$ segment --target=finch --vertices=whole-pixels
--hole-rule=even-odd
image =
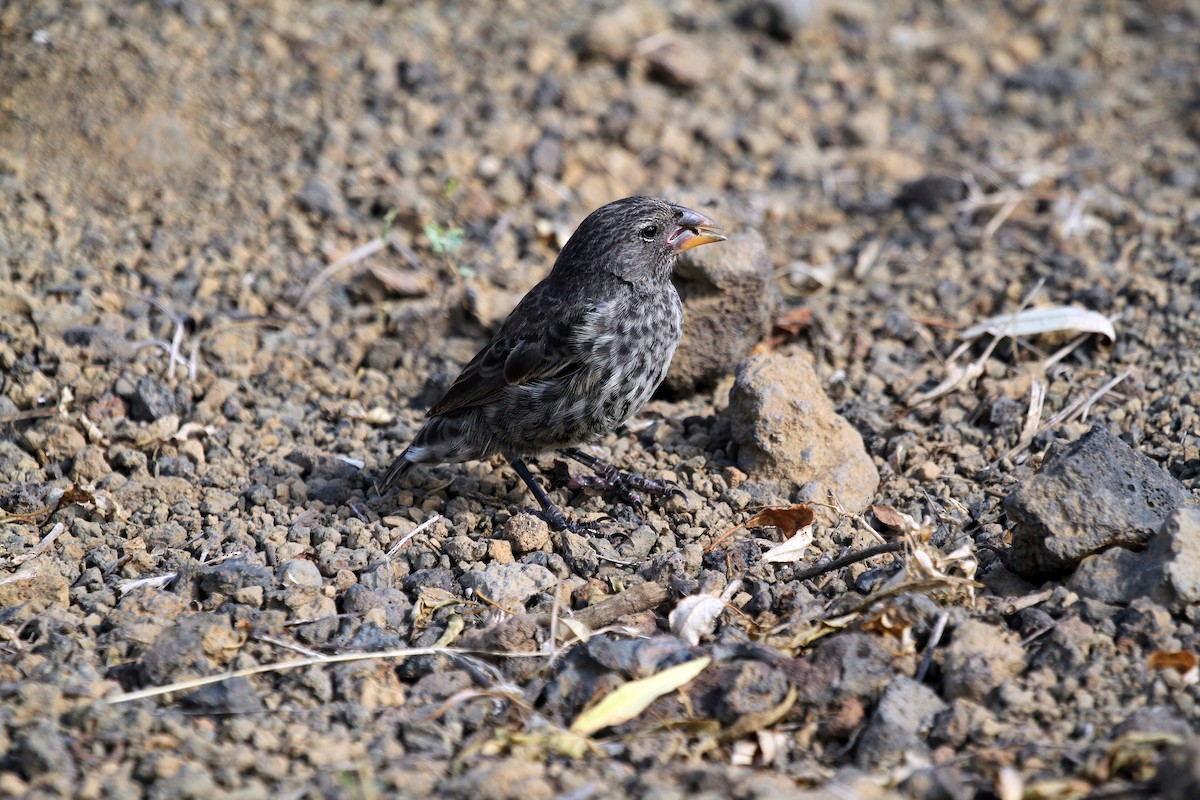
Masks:
[[[381,479],[381,493],[393,487],[415,463],[459,463],[503,453],[538,501],[543,518],[558,530],[574,528],[533,477],[522,458],[554,449],[593,467],[603,463],[574,447],[603,438],[640,410],[663,380],[682,336],[683,308],[670,277],[678,254],[693,247],[724,240],[715,221],[698,212],[654,198],[634,196],[609,203],[590,213],[563,247],[549,275],[523,297],[486,346],[473,357],[444,395],[428,412],[428,419]],[[629,485],[651,490],[656,482],[635,478]],[[605,465],[608,477],[620,473]]]

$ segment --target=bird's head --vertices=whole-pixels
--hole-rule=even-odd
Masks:
[[[678,254],[690,248],[709,243],[723,241],[725,237],[717,233],[719,226],[713,219],[696,211],[653,198],[634,196],[611,202],[594,211],[583,221],[564,247],[556,263],[555,271],[605,271],[635,283],[650,281],[662,283],[668,280]]]

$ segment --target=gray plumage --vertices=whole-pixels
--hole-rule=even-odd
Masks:
[[[390,488],[416,463],[453,463],[503,454],[517,465],[522,456],[598,440],[641,409],[665,376],[682,334],[683,306],[669,278],[679,251],[724,238],[712,232],[717,225],[702,214],[652,198],[632,197],[606,204],[587,217],[562,249],[549,275],[525,295],[487,344],[464,368],[443,397],[428,411],[428,420],[382,478],[382,491]]]

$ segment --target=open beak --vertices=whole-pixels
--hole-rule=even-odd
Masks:
[[[715,232],[721,228],[714,220],[703,214],[685,207],[672,205],[678,216],[675,228],[667,238],[667,242],[672,251],[677,254],[694,247],[709,243],[724,241],[727,237]]]

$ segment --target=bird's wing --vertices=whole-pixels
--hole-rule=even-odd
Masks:
[[[432,417],[469,407],[483,405],[499,398],[508,386],[565,377],[581,369],[589,349],[589,330],[593,327],[597,309],[595,304],[581,307],[568,304],[540,303],[532,291],[514,310],[492,339],[465,367],[446,393],[427,413]]]

